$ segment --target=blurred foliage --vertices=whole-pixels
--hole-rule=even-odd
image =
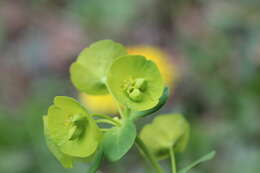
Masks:
[[[195,169],[192,173],[220,172],[225,173],[253,173],[258,172],[260,159],[260,53],[260,5],[259,0],[218,0],[191,0],[179,1],[162,0],[140,1],[114,0],[110,1],[94,0],[39,0],[21,1],[9,0],[0,2],[0,148],[0,173],[45,173],[49,172],[62,173],[66,172],[77,173],[85,172],[86,165],[78,164],[75,169],[63,169],[47,149],[43,136],[42,125],[42,118],[55,95],[76,95],[75,90],[69,80],[68,67],[78,54],[87,44],[96,40],[109,38],[130,45],[154,45],[163,47],[172,58],[172,62],[181,70],[180,80],[175,89],[172,97],[162,112],[182,112],[191,123],[191,139],[186,152],[177,155],[178,166],[182,167],[193,160],[213,149],[217,150],[216,159]],[[103,172],[145,172],[145,165],[134,148],[120,163],[104,163]],[[143,122],[151,122],[151,118],[146,118]]]

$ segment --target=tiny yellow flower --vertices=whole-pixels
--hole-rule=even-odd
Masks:
[[[148,59],[154,61],[156,65],[157,65],[162,76],[166,86],[173,88],[173,82],[176,80],[177,76],[177,72],[172,63],[170,62],[169,57],[164,51],[157,47],[145,45],[142,45],[138,46],[132,46],[128,47],[128,53],[134,55],[140,55],[144,56]],[[110,114],[114,115],[117,114],[117,108],[111,95],[107,94],[101,95],[91,95],[83,93],[79,93],[81,94],[79,96],[82,103],[83,104],[92,112],[104,114]]]

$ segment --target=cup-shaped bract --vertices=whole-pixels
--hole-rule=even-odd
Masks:
[[[50,138],[48,127],[48,118],[47,116],[43,116],[44,132],[46,142],[48,147],[51,152],[62,165],[63,167],[68,168],[72,168],[73,166],[74,161],[73,157],[72,157],[61,152],[59,148]]]
[[[119,58],[112,64],[108,73],[107,79],[107,83],[110,91],[112,95],[116,98],[118,102],[127,107],[133,110],[140,111],[150,109],[156,106],[163,92],[164,86],[163,80],[160,73],[158,68],[157,68],[156,64],[142,56],[138,55],[127,55]]]
[[[80,54],[76,61],[71,65],[70,70],[71,78],[72,82],[77,89],[82,92],[93,95],[100,95],[108,93],[105,83],[106,79],[106,75],[109,68],[112,63],[117,57],[122,56],[127,54],[127,50],[120,44],[109,40],[103,40],[93,43],[89,48],[85,48]]]
[[[83,106],[82,106],[75,100],[69,97],[61,96],[57,96],[54,100],[54,104],[49,107],[47,116],[44,116],[44,130],[47,143],[50,150],[61,163],[65,167],[72,167],[74,159],[85,159],[93,155],[97,149],[99,145],[101,138],[102,134],[94,119],[88,113]]]
[[[158,159],[163,159],[169,156],[169,150],[172,146],[175,152],[181,152],[185,149],[189,139],[190,129],[189,123],[187,121],[181,114],[164,114],[166,115],[161,115],[156,117],[153,121],[152,123],[148,124],[142,129],[140,133],[140,137],[144,143],[155,155]]]

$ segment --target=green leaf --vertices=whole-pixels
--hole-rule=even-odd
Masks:
[[[141,111],[150,109],[157,105],[162,94],[163,94],[164,84],[160,73],[158,68],[157,68],[156,64],[142,56],[136,55],[127,55],[119,58],[112,64],[107,77],[107,82],[109,89],[111,93],[118,101],[120,103],[135,111]]]
[[[88,114],[84,107],[80,105],[77,101],[71,98],[63,96],[59,96],[54,99],[54,105],[50,106],[48,113],[48,120],[47,118],[48,126],[49,138],[59,149],[62,153],[70,156],[84,158],[89,156],[95,152],[99,144],[101,136],[101,132],[96,124],[95,120]]]
[[[61,152],[56,144],[51,141],[49,137],[48,126],[48,119],[47,121],[48,117],[47,116],[43,116],[44,127],[44,131],[46,142],[48,147],[51,152],[56,158],[63,166],[63,167],[67,168],[71,168],[73,167],[73,163],[74,159],[71,157]]]
[[[179,171],[177,172],[180,173],[186,173],[191,169],[197,166],[203,162],[209,161],[209,160],[213,159],[216,153],[215,151],[211,151],[211,152],[205,155],[199,159],[195,161],[189,165],[184,168],[183,168]]]
[[[114,42],[110,40],[103,40],[91,44],[89,48],[85,48],[80,54],[76,62],[73,63],[70,68],[71,80],[74,85],[79,91],[84,92],[88,94],[93,94],[95,95],[104,94],[108,92],[105,85],[106,75],[109,68],[113,61],[118,57],[123,55],[127,55],[126,49],[121,44]]]
[[[136,137],[136,128],[133,122],[129,120],[124,120],[124,121],[120,127],[115,127],[109,131],[104,134],[103,142],[104,152],[107,158],[111,161],[116,161],[123,157],[133,145]]]
[[[169,155],[169,148],[173,147],[174,151],[177,152],[181,152],[185,149],[188,142],[190,130],[189,124],[183,116],[179,114],[164,114],[166,115],[161,115],[156,117],[153,121],[152,123],[148,124],[142,129],[140,133],[140,137],[145,144],[155,155],[158,159],[163,159],[168,157]]]
[[[96,173],[102,161],[103,157],[103,150],[102,146],[100,146],[95,155],[92,162],[90,163],[90,167],[88,169],[87,173]]]
[[[169,89],[166,87],[164,90],[163,95],[160,97],[159,102],[154,108],[148,110],[136,112],[134,112],[130,115],[133,120],[143,117],[144,117],[151,114],[156,112],[161,109],[162,105],[163,107],[164,105],[167,101],[169,97]]]

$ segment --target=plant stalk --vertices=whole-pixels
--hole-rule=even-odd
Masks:
[[[173,147],[170,147],[169,151],[170,153],[171,165],[172,169],[172,173],[176,173],[176,163],[175,158],[174,151]]]
[[[112,97],[112,98],[116,105],[118,109],[119,113],[121,117],[122,118],[126,118],[127,117],[124,113],[121,107],[121,106],[117,100],[112,93],[110,88],[106,82],[105,83],[105,84],[108,90]]]
[[[140,151],[144,158],[150,162],[150,163],[157,173],[164,173],[164,171],[163,170],[154,156],[150,151],[145,145],[141,139],[137,136],[135,142],[138,147],[138,149],[142,150]]]
[[[107,120],[111,122],[112,123],[114,123],[114,125],[119,126],[121,125],[120,121],[117,120],[112,118],[113,117],[107,116],[109,115],[97,114],[92,114],[92,116],[100,117],[101,118],[105,118],[103,119],[99,119],[98,118],[97,123],[98,121],[101,122],[101,120]]]

